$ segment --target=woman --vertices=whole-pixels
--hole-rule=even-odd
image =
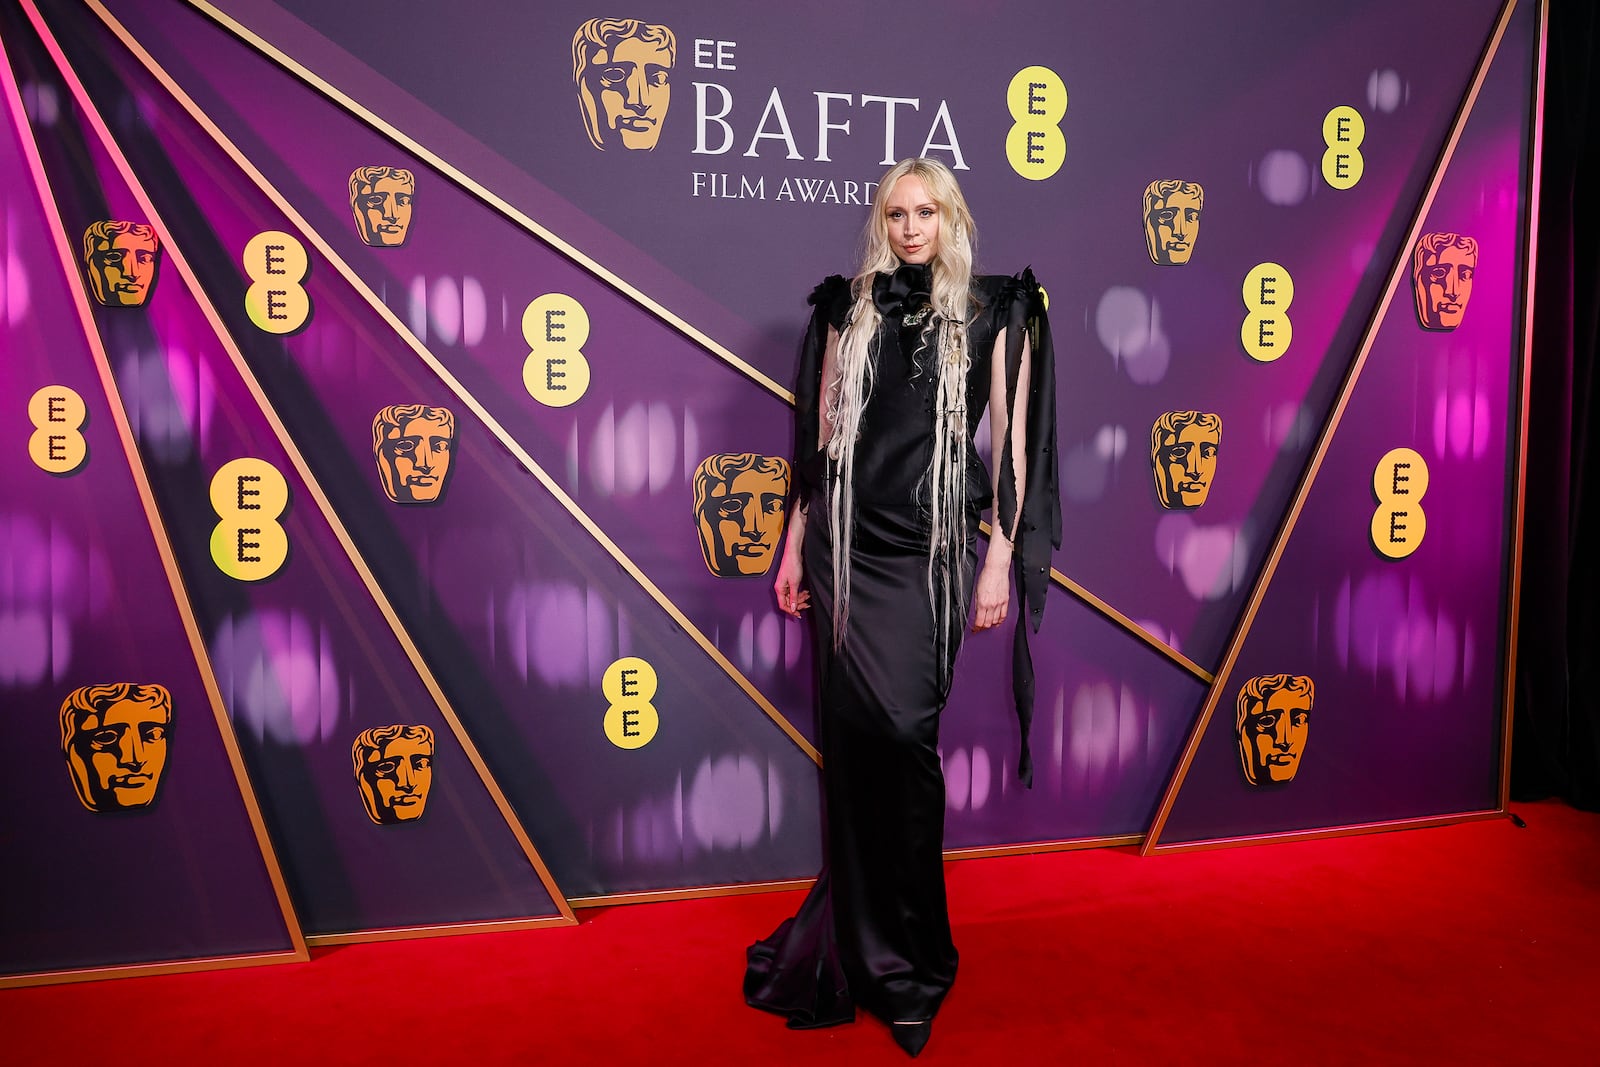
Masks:
[[[1041,293],[1028,271],[1017,278],[972,275],[973,222],[954,175],[937,161],[910,158],[893,167],[881,181],[865,231],[863,264],[853,281],[833,276],[817,287],[796,390],[798,505],[794,510],[775,587],[780,607],[797,618],[814,597],[820,744],[825,778],[826,867],[797,915],[750,949],[744,993],[751,1005],[785,1015],[794,1029],[851,1022],[857,1005],[888,1023],[897,1043],[914,1057],[923,1046],[958,965],[946,909],[942,861],[944,786],[938,750],[938,724],[970,607],[975,632],[997,626],[1009,612],[1011,570],[1037,630],[1048,579],[1050,548],[1061,538],[1054,444],[1054,370]],[[1017,625],[1014,688],[1023,733],[1018,776],[1032,783],[1026,733],[1033,701],[1026,626]],[[972,443],[987,406],[995,474],[987,474]],[[979,514],[993,499],[996,519],[981,569],[976,569]]]

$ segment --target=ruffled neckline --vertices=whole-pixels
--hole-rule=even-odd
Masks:
[[[873,299],[879,313],[885,317],[902,317],[931,303],[931,264],[902,264],[892,272],[881,272],[875,277],[873,287]]]

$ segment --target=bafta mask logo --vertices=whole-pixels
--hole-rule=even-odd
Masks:
[[[675,36],[668,27],[629,19],[596,18],[582,24],[573,37],[573,67],[575,87],[589,139],[596,148],[605,150],[620,146],[627,150],[654,150],[670,103],[670,84],[676,49]]]
[[[790,484],[790,465],[782,458],[746,453],[711,455],[698,466],[694,480],[694,509],[704,560],[714,575],[732,578],[762,576],[771,565],[783,530],[785,505]]]
[[[1198,235],[1205,193],[1198,183],[1175,180],[1158,180],[1148,184],[1144,196],[1144,225],[1148,251],[1152,262],[1162,265],[1179,265],[1189,262]]]
[[[385,406],[375,417],[373,424],[373,448],[383,486],[389,498],[398,504],[432,504],[441,500],[450,471],[455,441],[455,418],[448,409],[419,404]]]
[[[84,687],[71,692],[60,709],[61,747],[79,800],[91,812],[107,812],[150,807],[156,799],[166,765],[172,720],[171,694],[163,686],[119,683]]]
[[[1426,329],[1446,331],[1459,327],[1471,296],[1478,255],[1478,242],[1473,238],[1454,233],[1427,233],[1420,238],[1413,255],[1413,276],[1416,307],[1421,325]]]
[[[418,820],[423,816],[431,785],[435,734],[425,725],[397,725],[364,730],[352,744],[352,758],[355,776],[365,811],[374,824],[385,825]]]
[[[1205,503],[1216,471],[1222,429],[1220,415],[1195,411],[1166,412],[1155,421],[1151,433],[1151,459],[1158,498],[1163,507],[1174,510],[1198,508]]]
[[[92,224],[84,233],[83,254],[92,293],[100,304],[110,307],[135,307],[145,305],[155,280],[159,242],[154,230],[150,225],[121,221],[103,221]]]
[[[412,215],[415,185],[414,174],[406,169],[382,166],[370,166],[356,169],[350,176],[349,197],[358,232],[367,245],[381,247],[397,247],[404,244],[408,236]]]
[[[1288,783],[1294,778],[1305,749],[1309,718],[1314,699],[1314,684],[1308,676],[1279,674],[1251,678],[1239,692],[1236,709],[1236,733],[1241,764],[1247,782],[1254,786]]]

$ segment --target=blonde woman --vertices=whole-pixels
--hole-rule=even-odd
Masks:
[[[884,175],[864,231],[862,266],[852,280],[833,275],[815,290],[796,391],[798,489],[775,586],[779,607],[797,618],[815,602],[820,744],[825,762],[825,869],[797,915],[750,949],[744,990],[749,1004],[786,1016],[794,1029],[851,1022],[858,1007],[890,1024],[895,1041],[914,1057],[927,1042],[934,1015],[954,979],[957,961],[947,913],[942,863],[944,784],[938,751],[938,725],[969,614],[974,632],[997,626],[1009,615],[1013,575],[1033,630],[1042,617],[1052,547],[1061,541],[1055,450],[1053,361],[1041,293],[1028,270],[1016,278],[973,275],[974,223],[954,175],[936,160],[907,159]],[[1033,681],[1025,624],[1016,625],[1013,685],[1021,729],[1019,778],[1032,783],[1028,743]],[[987,408],[994,472],[986,472],[973,440]],[[993,502],[993,529],[979,567],[979,515]]]

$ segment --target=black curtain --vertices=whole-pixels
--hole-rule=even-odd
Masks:
[[[1513,736],[1512,793],[1523,801],[1556,795],[1581,808],[1600,811],[1600,606],[1597,602],[1600,542],[1600,454],[1596,454],[1596,347],[1600,326],[1600,8],[1590,0],[1550,0],[1541,202],[1539,208],[1525,528]]]

